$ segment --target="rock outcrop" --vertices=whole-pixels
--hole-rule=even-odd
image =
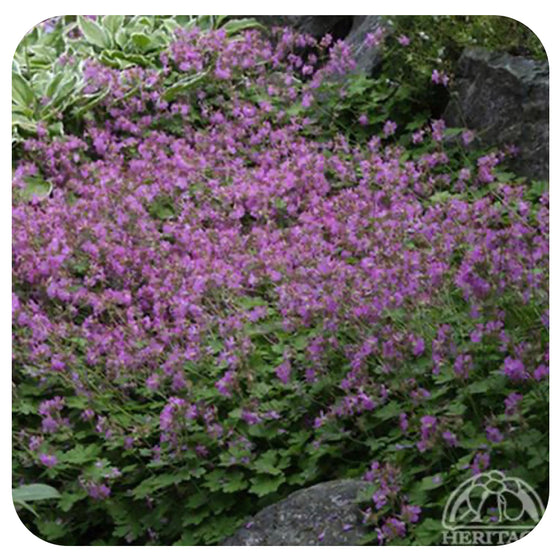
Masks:
[[[548,65],[546,61],[537,61],[528,58],[492,52],[479,48],[468,48],[460,57],[456,73],[456,82],[451,99],[444,113],[444,119],[450,127],[464,127],[476,130],[479,146],[503,148],[510,145],[518,149],[518,155],[510,161],[509,167],[517,173],[531,179],[548,179],[549,163],[549,82]]]
[[[361,490],[369,487],[368,483],[358,480],[339,480],[319,484],[293,493],[285,499],[262,510],[242,528],[224,542],[226,546],[298,545],[302,546],[325,545],[357,545],[369,529],[362,524],[360,511],[356,501]]]

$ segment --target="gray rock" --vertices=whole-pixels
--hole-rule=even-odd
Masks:
[[[456,85],[444,114],[444,119],[450,127],[466,127],[477,131],[478,146],[503,148],[512,144],[519,149],[518,156],[512,159],[509,167],[520,175],[533,179],[548,179],[549,163],[549,84],[548,63],[517,56],[492,52],[479,48],[468,48],[460,57],[456,74]]]
[[[374,34],[383,27],[387,31],[391,30],[386,17],[380,16],[353,16],[353,25],[348,36],[343,40],[351,46],[356,65],[356,70],[371,75],[376,69],[380,67],[382,60],[382,48],[379,46],[372,46],[368,47],[366,43],[366,37],[369,33]]]
[[[291,27],[302,33],[308,34],[318,39],[322,38],[325,34],[329,33],[336,39],[345,37],[349,32],[353,22],[353,16],[251,16],[263,24],[272,27],[276,26],[281,27]]]
[[[338,480],[319,484],[293,493],[285,499],[262,510],[244,527],[222,544],[227,546],[298,545],[302,546],[319,545],[357,545],[362,537],[367,534],[368,528],[362,524],[360,511],[356,502],[359,492],[369,486],[367,482],[356,480]]]

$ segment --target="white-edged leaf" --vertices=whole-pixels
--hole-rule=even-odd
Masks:
[[[185,93],[200,83],[206,76],[206,72],[202,72],[193,76],[191,76],[178,82],[166,90],[162,96],[165,101],[171,101],[179,95]]]
[[[29,84],[22,76],[16,73],[12,73],[12,98],[15,103],[24,107],[29,107],[34,104],[35,97],[34,93]]]
[[[82,16],[78,16],[78,25],[86,40],[90,43],[100,48],[109,48],[111,45],[111,38],[108,32],[96,22]]]
[[[115,36],[122,26],[124,22],[124,16],[120,15],[107,15],[102,18],[102,24],[111,34],[111,35]]]
[[[147,50],[151,44],[151,39],[146,34],[137,32],[131,34],[131,40],[134,45],[138,48],[143,51]]]
[[[240,32],[244,30],[257,28],[264,29],[264,26],[254,19],[250,18],[245,19],[231,20],[224,24],[222,27],[227,33],[229,35],[233,35]]]
[[[53,188],[51,183],[43,178],[34,176],[26,177],[25,186],[22,193],[26,200],[33,200],[35,197],[41,200],[47,198],[51,193]]]

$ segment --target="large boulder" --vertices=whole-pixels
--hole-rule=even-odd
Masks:
[[[358,493],[369,486],[367,482],[356,480],[339,480],[319,484],[293,493],[285,499],[262,510],[242,528],[224,542],[226,546],[298,545],[302,546],[319,545],[357,545],[366,534],[368,529],[362,522],[362,517],[357,502]]]
[[[520,175],[533,179],[548,179],[549,163],[549,85],[548,62],[493,52],[480,48],[469,48],[464,51],[459,60],[456,75],[456,84],[450,101],[444,113],[444,119],[450,127],[466,127],[477,131],[479,146],[503,148],[514,145],[519,150],[517,156],[511,160],[509,167]]]

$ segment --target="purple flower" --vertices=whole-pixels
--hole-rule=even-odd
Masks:
[[[421,432],[423,439],[427,439],[429,437],[434,433],[437,422],[437,417],[433,416],[426,415],[421,418]]]
[[[419,131],[415,131],[412,135],[412,140],[413,144],[418,144],[422,142],[425,134],[425,130],[417,130]]]
[[[440,71],[436,69],[434,69],[432,73],[432,82],[436,84],[440,84],[444,86],[447,86],[449,82],[449,78],[445,72]]]
[[[549,370],[547,365],[541,364],[534,370],[533,375],[533,376],[536,381],[540,381],[549,376]]]
[[[283,384],[287,384],[290,380],[291,370],[291,366],[289,361],[285,360],[281,365],[276,368],[276,376]]]
[[[462,140],[462,141],[465,146],[469,145],[474,139],[475,136],[473,131],[469,130],[464,130],[461,136]]]
[[[457,376],[461,377],[463,379],[467,379],[472,368],[472,357],[468,354],[460,354],[456,359],[454,363],[454,370]]]
[[[48,468],[51,468],[55,466],[58,462],[57,458],[55,455],[43,454],[45,453],[41,454],[40,453],[39,459],[42,464]]]
[[[403,46],[408,46],[410,43],[411,42],[409,37],[405,35],[400,35],[397,39],[398,43]]]
[[[41,446],[43,442],[43,438],[39,436],[31,436],[29,440],[29,450],[31,451],[35,451]]]
[[[381,508],[386,505],[388,500],[387,498],[387,494],[380,489],[375,492],[372,496],[372,500],[374,503],[377,510],[383,509]]]
[[[527,379],[528,375],[525,369],[525,367],[522,361],[518,359],[508,356],[504,362],[503,368],[505,375],[514,381],[519,381]]]
[[[367,33],[365,37],[365,45],[370,48],[376,46],[380,44],[383,38],[385,31],[383,28],[378,28],[372,33]]]
[[[438,119],[431,122],[431,127],[432,137],[435,141],[440,142],[443,140],[443,133],[446,127],[445,123],[442,119]]]
[[[420,520],[421,507],[414,505],[403,505],[401,511],[401,516],[406,523],[416,523]]]
[[[396,132],[397,127],[396,123],[390,120],[387,120],[384,125],[383,130],[384,135],[386,136],[390,136]]]
[[[250,411],[244,410],[243,410],[241,414],[241,419],[245,421],[247,424],[252,425],[257,424],[262,421],[261,420],[258,415]]]
[[[491,442],[496,443],[500,443],[504,438],[503,434],[496,427],[488,426],[486,428],[486,433],[487,439]]]
[[[416,337],[414,340],[413,352],[414,356],[418,356],[424,353],[425,349],[425,344],[424,339],[420,337]]]
[[[147,388],[151,391],[155,391],[158,389],[159,385],[159,376],[156,374],[152,374],[151,376],[147,378],[146,383]]]
[[[400,413],[399,418],[399,426],[401,430],[401,431],[406,432],[408,428],[409,424],[406,413]]]
[[[456,447],[458,443],[457,436],[453,433],[447,430],[441,433],[444,440],[448,445],[452,447]]]
[[[505,407],[505,414],[509,416],[519,413],[519,407],[523,397],[522,395],[518,393],[513,392],[508,395],[504,401]]]
[[[490,462],[490,455],[486,452],[478,452],[475,456],[473,461],[471,465],[471,469],[474,474],[479,474],[485,471],[489,468]]]
[[[390,517],[386,519],[381,528],[381,531],[383,535],[387,540],[391,540],[398,537],[404,537],[406,534],[406,526],[404,522],[394,517]]]
[[[110,497],[111,491],[107,485],[103,484],[99,484],[91,482],[91,483],[86,484],[86,489],[90,497],[96,500],[104,500]]]

